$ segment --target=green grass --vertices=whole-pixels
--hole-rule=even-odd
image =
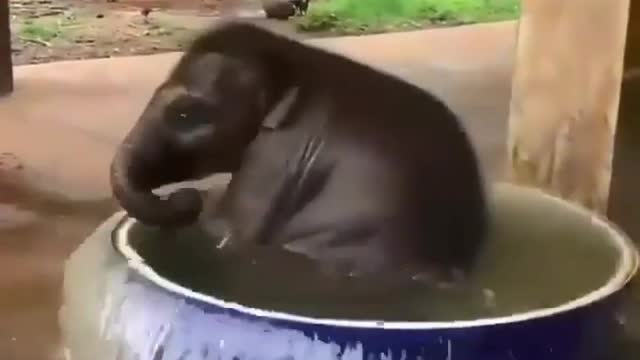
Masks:
[[[55,27],[36,23],[25,23],[22,28],[20,32],[21,36],[29,40],[36,39],[41,41],[48,42],[60,35],[59,34],[59,30]]]
[[[66,33],[75,23],[75,19],[59,19],[52,17],[48,18],[44,17],[36,20],[26,20],[20,25],[19,32],[19,36],[21,40],[37,43],[49,46],[51,41],[64,37]]]
[[[343,33],[376,32],[419,27],[429,24],[455,24],[481,22],[503,20],[517,18],[520,12],[520,0],[319,0],[312,2],[307,15],[299,21],[298,26],[303,31],[332,31]]]

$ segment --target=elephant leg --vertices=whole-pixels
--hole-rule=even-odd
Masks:
[[[331,226],[321,226],[290,234],[286,237],[291,240],[284,246],[286,250],[303,255],[318,261],[323,265],[335,271],[346,272],[352,276],[356,276],[379,271],[385,266],[387,258],[383,249],[377,246],[380,234],[374,223],[368,222],[352,222]]]

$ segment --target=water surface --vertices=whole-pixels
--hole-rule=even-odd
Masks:
[[[490,239],[470,279],[456,287],[443,289],[427,286],[407,278],[382,279],[378,277],[360,277],[326,272],[314,262],[279,249],[266,247],[238,255],[229,255],[217,249],[214,240],[210,239],[197,227],[176,231],[166,231],[135,225],[130,232],[131,241],[146,260],[158,273],[182,285],[219,298],[249,306],[315,317],[369,320],[404,321],[441,321],[464,320],[507,315],[534,309],[556,306],[582,296],[604,284],[612,274],[616,265],[617,250],[606,242],[606,231],[591,226],[591,217],[568,212],[552,203],[537,201],[523,202],[521,197],[511,200],[498,195]],[[75,261],[79,263],[97,263],[96,255],[106,258],[90,277],[95,280],[108,277],[113,271],[126,272],[124,260],[113,248],[104,246],[110,239],[117,216],[111,220],[110,227],[102,227],[84,244],[102,243],[102,254],[85,252],[84,259],[77,254]],[[126,285],[124,279],[122,284],[110,283],[120,289]],[[74,288],[86,287],[83,283],[73,284]]]

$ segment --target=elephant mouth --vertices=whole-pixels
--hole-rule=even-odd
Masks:
[[[176,227],[187,226],[197,221],[204,203],[198,190],[189,188],[180,189],[166,196],[160,196],[153,193],[154,188],[177,181],[182,181],[181,176],[187,172],[190,162],[179,161],[179,159],[172,159],[166,164],[177,164],[174,169],[163,169],[164,160],[159,165],[157,159],[165,159],[162,154],[152,153],[149,147],[142,147],[146,152],[142,154],[136,153],[128,140],[120,146],[112,163],[110,173],[113,194],[123,208],[130,216],[147,225],[166,227]]]

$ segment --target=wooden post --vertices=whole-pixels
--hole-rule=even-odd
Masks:
[[[507,175],[511,181],[524,185],[535,186],[600,212],[605,212],[609,190],[611,158],[619,98],[629,0],[522,0],[522,14],[519,25],[509,124]]]
[[[607,215],[612,221],[620,226],[636,244],[640,245],[640,72],[640,0],[632,0],[629,15],[624,61],[624,74],[621,92],[617,126],[615,137],[609,204]],[[632,283],[629,300],[622,311],[626,321],[619,348],[625,355],[622,359],[638,359],[640,352],[640,277],[636,276]]]
[[[619,225],[636,243],[640,244],[640,0],[635,0],[631,2],[625,53],[625,60],[624,73],[615,141],[608,215],[610,219]]]
[[[13,91],[13,78],[11,40],[10,23],[9,0],[0,0],[0,96],[8,94]]]

